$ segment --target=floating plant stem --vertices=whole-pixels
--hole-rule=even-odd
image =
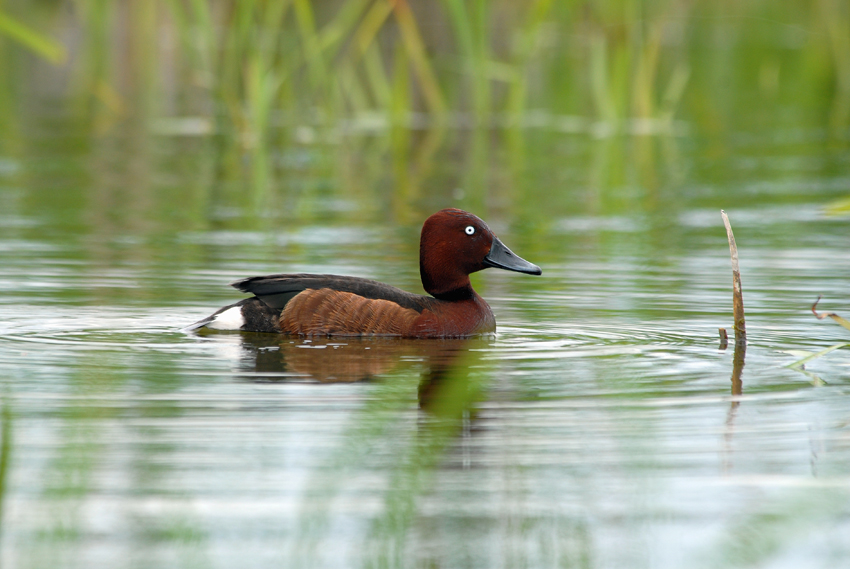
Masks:
[[[850,343],[840,343],[828,347],[816,353],[808,352],[801,352],[797,354],[805,357],[785,366],[792,369],[802,370],[805,364],[813,360],[840,348],[850,347]],[[816,308],[822,297],[819,296],[811,308],[814,315],[821,320],[830,317],[843,327],[850,330],[850,322],[837,314],[830,312],[818,313]]]
[[[818,313],[816,310],[817,305],[822,297],[818,296],[817,300],[815,302],[812,306],[811,309],[813,313],[817,318],[821,320],[827,317],[831,318],[844,328],[850,330],[850,322],[837,314],[832,312]]]

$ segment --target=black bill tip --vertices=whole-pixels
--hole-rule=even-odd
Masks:
[[[535,275],[541,275],[542,271],[539,266],[529,262],[515,254],[498,239],[494,237],[490,251],[484,259],[484,263],[486,266]]]

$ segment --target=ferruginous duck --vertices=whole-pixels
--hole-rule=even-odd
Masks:
[[[423,225],[420,242],[420,273],[423,286],[430,296],[413,294],[380,282],[357,277],[317,274],[281,274],[245,278],[230,285],[253,296],[221,309],[186,329],[193,330],[201,328],[289,334],[303,336],[395,336],[414,338],[462,337],[493,333],[497,327],[491,307],[471,287],[469,274],[491,267],[535,275],[543,274],[540,268],[516,255],[495,236],[484,221],[472,214],[458,209],[444,209],[430,216]]]

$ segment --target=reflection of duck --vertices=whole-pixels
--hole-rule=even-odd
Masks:
[[[420,363],[428,372],[441,374],[453,366],[461,355],[469,352],[471,348],[482,348],[489,344],[489,339],[434,339],[426,342],[394,337],[367,337],[299,339],[288,336],[273,336],[262,334],[242,334],[242,346],[251,359],[242,361],[251,362],[256,379],[263,380],[286,378],[303,378],[325,383],[353,382],[371,379],[394,370],[402,363]]]
[[[444,406],[447,393],[457,393],[456,387],[465,385],[468,380],[468,371],[492,341],[488,338],[415,340],[383,337],[335,339],[321,337],[310,340],[260,334],[242,334],[242,347],[251,357],[244,362],[253,364],[250,377],[254,381],[312,380],[323,383],[348,383],[373,379],[390,372],[405,364],[422,368],[422,376],[419,387],[420,405],[425,408]]]
[[[325,338],[306,340],[284,336],[272,336],[255,334],[249,341],[243,336],[243,347],[255,353],[256,370],[260,379],[275,377],[297,377],[325,383],[341,383],[368,380],[395,369],[404,357],[415,354],[410,342],[396,338],[347,338],[342,341]],[[273,340],[264,343],[263,339]]]
[[[472,288],[468,274],[490,267],[540,275],[540,268],[513,254],[478,217],[458,209],[445,209],[428,218],[422,228],[420,247],[420,272],[424,288],[431,296],[416,295],[382,283],[360,278],[331,275],[286,274],[247,278],[233,283],[235,287],[254,296],[229,306],[190,326],[189,330],[202,328],[295,334],[303,336],[340,336],[385,335],[418,338],[461,337],[495,332],[495,319],[489,306]]]

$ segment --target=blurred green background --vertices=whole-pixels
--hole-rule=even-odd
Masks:
[[[253,227],[310,219],[383,219],[416,224],[433,209],[454,204],[490,217],[509,210],[512,221],[530,226],[564,214],[670,213],[682,200],[698,198],[690,184],[715,160],[728,160],[742,144],[742,133],[801,133],[828,156],[847,146],[850,123],[850,4],[839,0],[745,1],[467,1],[411,2],[407,0],[281,1],[169,0],[7,0],[0,5],[0,146],[7,162],[50,151],[73,151],[92,160],[83,173],[94,195],[84,195],[87,224],[167,224],[170,228]],[[813,176],[828,176],[843,165],[825,160]],[[39,207],[69,206],[53,191]],[[735,172],[707,171],[704,179],[723,182]],[[838,199],[827,207],[844,212],[848,202]],[[162,172],[173,172],[180,184],[162,178]],[[695,145],[705,162],[690,160]],[[570,162],[569,174],[558,166]]]

